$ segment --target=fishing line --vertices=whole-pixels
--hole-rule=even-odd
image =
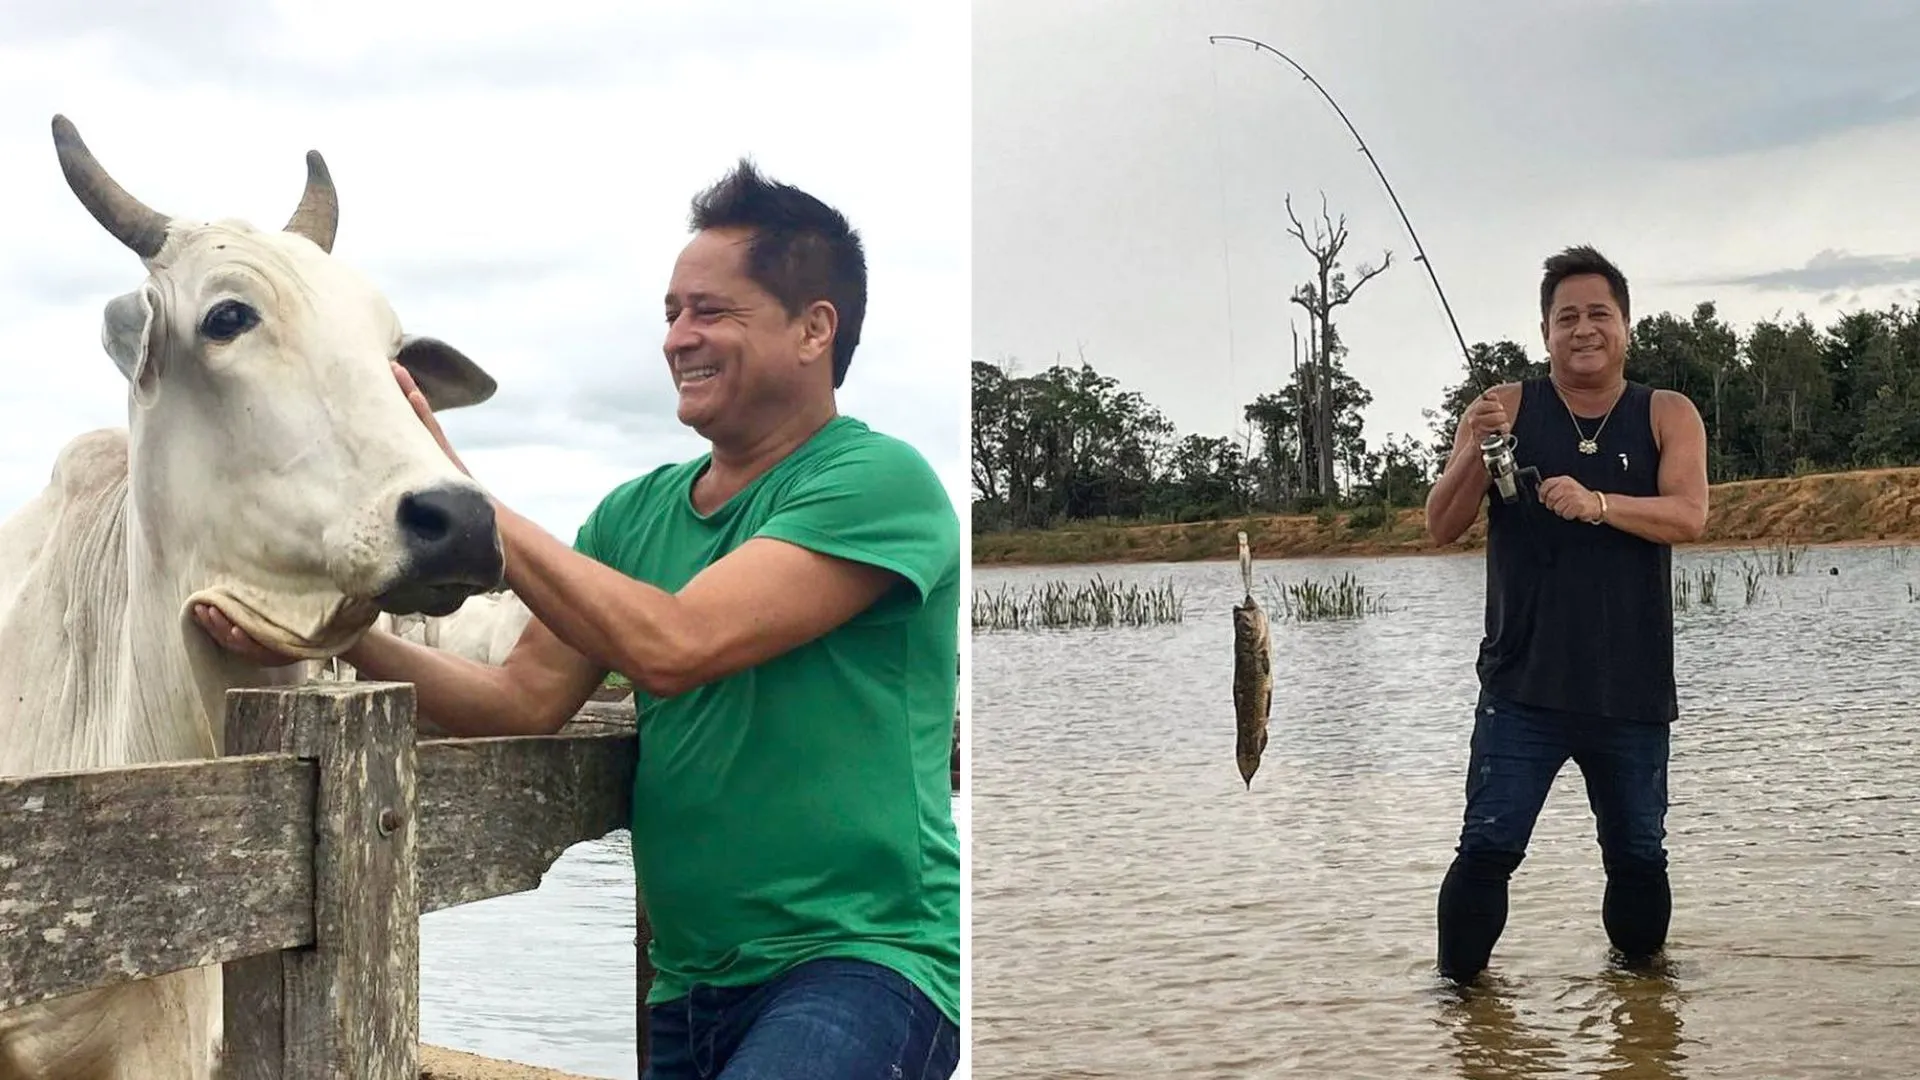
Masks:
[[[1437,276],[1406,213],[1379,164],[1351,121],[1326,89],[1309,73],[1290,57],[1269,45],[1252,38],[1234,35],[1209,35],[1209,43],[1236,42],[1250,45],[1257,51],[1269,52],[1299,73],[1335,111],[1376,173],[1405,226],[1416,252],[1415,261],[1422,264],[1426,269],[1445,314],[1455,334],[1464,359],[1471,369],[1472,358]]]

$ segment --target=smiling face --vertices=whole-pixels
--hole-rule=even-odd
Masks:
[[[1560,281],[1554,290],[1542,329],[1543,337],[1555,375],[1587,384],[1624,371],[1627,333],[1624,316],[1606,278],[1599,274],[1574,274]]]
[[[380,610],[441,612],[499,581],[500,552],[490,504],[477,485],[457,471],[413,413],[390,373],[389,359],[436,362],[427,383],[443,395],[462,358],[444,346],[404,348],[399,323],[382,297],[365,281],[300,236],[222,224],[179,229],[146,285],[108,304],[106,346],[130,382],[134,496],[142,526],[191,571],[194,593],[262,640],[296,654],[327,655],[348,643]],[[484,397],[492,382],[468,361],[468,395]]]
[[[747,274],[749,232],[742,229],[714,229],[697,232],[676,261],[665,299],[667,331],[662,348],[679,395],[678,419],[713,443],[747,442],[788,415],[797,399],[821,387],[831,394],[830,353],[834,321],[832,305],[818,301],[794,315]]]

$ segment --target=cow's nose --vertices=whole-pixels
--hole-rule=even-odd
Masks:
[[[499,582],[503,567],[497,538],[495,516],[489,499],[479,489],[464,487],[439,487],[406,494],[398,503],[398,523],[408,556],[407,578],[416,585],[467,584],[490,588]]]

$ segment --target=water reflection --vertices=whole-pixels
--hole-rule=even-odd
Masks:
[[[1564,1047],[1567,1041],[1599,1045],[1579,1055],[1582,1075],[1601,1080],[1681,1080],[1685,1077],[1682,1029],[1682,991],[1671,971],[1640,974],[1610,969],[1594,977],[1572,977],[1567,988],[1554,997],[1558,1009],[1581,1017],[1569,1035],[1563,1038],[1553,1027],[1526,1019],[1522,1011],[1527,996],[1512,980],[1494,974],[1469,989],[1447,987],[1438,991],[1437,1023],[1446,1031],[1460,1080],[1496,1080],[1565,1075],[1573,1055]]]
[[[1573,1002],[1573,1007],[1592,1016],[1605,1015],[1607,1051],[1597,1059],[1595,1076],[1604,1080],[1667,1080],[1684,1076],[1679,1064],[1684,1061],[1681,1010],[1684,995],[1671,972],[1648,977],[1619,972],[1604,973],[1586,1000]]]
[[[1439,1022],[1451,1038],[1451,1049],[1461,1080],[1492,1080],[1557,1075],[1565,1058],[1553,1038],[1529,1027],[1520,1017],[1513,989],[1504,978],[1490,973],[1480,985],[1464,990],[1449,987],[1440,989]]]
[[[1323,1076],[1910,1077],[1920,1048],[1920,882],[1920,785],[1913,784],[1920,605],[1907,599],[1920,567],[1883,548],[1822,549],[1817,569],[1767,580],[1758,602],[1746,605],[1731,555],[1690,552],[1676,561],[1685,573],[1723,563],[1717,606],[1678,614],[1682,718],[1674,733],[1669,839],[1675,900],[1669,969],[1647,977],[1610,969],[1599,909],[1604,886],[1592,819],[1576,768],[1562,770],[1510,892],[1510,913],[1487,986],[1450,1000],[1432,973],[1434,899],[1458,832],[1484,574],[1477,557],[1287,562],[1260,568],[1289,582],[1353,571],[1390,601],[1392,613],[1348,624],[1276,624],[1273,739],[1251,791],[1243,791],[1234,763],[1229,608],[1240,592],[1232,563],[1100,569],[1110,579],[1178,582],[1187,592],[1185,623],[1131,631],[986,634],[973,638],[975,1077]],[[1090,577],[1091,567],[980,572],[979,586]]]

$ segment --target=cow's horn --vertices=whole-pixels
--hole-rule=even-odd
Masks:
[[[56,115],[51,125],[60,166],[70,187],[85,207],[106,230],[143,259],[153,258],[163,245],[170,219],[146,206],[129,194],[108,175],[88,149],[73,124],[64,115]]]
[[[338,204],[336,191],[326,164],[318,151],[309,151],[306,156],[308,175],[305,190],[299,205],[284,230],[307,237],[322,249],[330,254],[338,224]]]

